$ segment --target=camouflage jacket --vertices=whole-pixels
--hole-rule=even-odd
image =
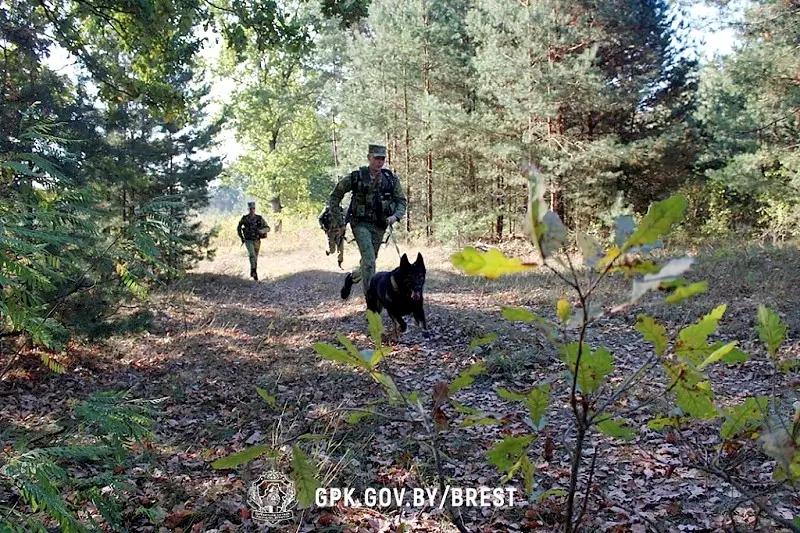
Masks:
[[[382,227],[386,226],[385,219],[393,215],[399,220],[406,214],[407,202],[402,186],[396,176],[389,169],[382,169],[378,179],[373,180],[369,175],[368,167],[361,167],[340,180],[330,195],[328,205],[330,213],[334,220],[341,219],[342,215],[341,201],[347,192],[352,192],[350,205],[344,222],[370,222]]]
[[[259,233],[259,229],[265,229],[269,230],[267,223],[263,217],[257,214],[252,217],[248,214],[242,217],[237,227],[237,234],[241,240],[258,240],[264,237]]]

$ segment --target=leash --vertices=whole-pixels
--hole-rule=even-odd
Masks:
[[[390,239],[393,243],[398,255],[398,258],[402,256],[393,231],[393,224],[388,226],[389,231],[387,237],[381,244],[388,245]],[[344,233],[340,238],[340,243],[351,243],[356,242],[356,238],[350,239],[346,238]],[[341,270],[341,260],[339,263],[339,267]],[[344,251],[340,252],[340,257]]]
[[[393,225],[389,225],[389,236],[385,242],[385,244],[388,243],[388,240],[391,239],[395,247],[398,254],[398,257],[401,257],[401,254],[393,232]]]

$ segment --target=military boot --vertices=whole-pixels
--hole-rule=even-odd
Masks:
[[[343,286],[341,290],[341,299],[347,299],[350,295],[353,284],[352,273],[348,273],[345,278]]]
[[[255,280],[257,281],[258,279],[258,277],[256,269],[252,269],[250,273],[251,277]]]

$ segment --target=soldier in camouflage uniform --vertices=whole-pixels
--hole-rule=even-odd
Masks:
[[[256,209],[255,202],[248,202],[249,213],[241,218],[237,227],[237,233],[240,239],[247,249],[251,268],[250,275],[254,280],[258,281],[257,268],[257,259],[260,249],[260,240],[266,236],[270,229],[265,219],[260,215],[256,214]]]
[[[326,234],[328,242],[328,250],[326,250],[326,255],[330,255],[338,251],[338,264],[340,268],[343,262],[344,252],[344,236],[340,231],[340,227],[345,225],[343,216],[337,221],[331,216],[329,208],[326,207],[319,216],[318,220],[320,227]]]
[[[395,175],[388,169],[383,168],[386,156],[386,147],[381,145],[369,145],[368,156],[369,165],[354,171],[340,180],[330,194],[328,208],[334,220],[339,220],[343,211],[340,204],[346,192],[352,192],[351,202],[345,220],[345,224],[349,222],[360,253],[361,259],[358,267],[346,275],[340,296],[344,299],[349,297],[353,284],[361,282],[366,296],[370,281],[375,272],[377,254],[382,243],[386,229],[405,215],[407,203],[401,184]],[[338,236],[344,236],[345,225],[340,225]]]

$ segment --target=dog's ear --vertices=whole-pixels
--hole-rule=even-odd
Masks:
[[[423,258],[421,253],[418,253],[417,257],[414,264],[419,267],[420,267],[424,269],[425,267]]]
[[[404,268],[410,266],[410,263],[406,254],[404,253],[401,258],[400,265],[400,266]]]

